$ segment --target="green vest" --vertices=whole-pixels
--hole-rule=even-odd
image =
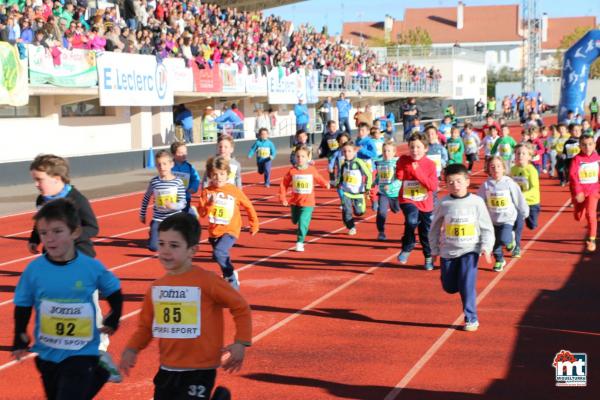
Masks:
[[[496,101],[494,100],[489,100],[487,104],[487,109],[490,111],[495,111],[496,107]]]
[[[202,131],[203,133],[203,140],[206,141],[216,141],[217,135],[217,126],[213,119],[204,118],[203,123]]]
[[[589,108],[590,106],[590,112],[593,113],[598,113],[599,107],[598,102],[591,102]]]

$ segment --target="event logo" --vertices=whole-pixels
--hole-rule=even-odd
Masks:
[[[167,75],[167,70],[165,66],[161,63],[157,63],[157,66],[155,72],[155,86],[158,97],[162,99],[166,96],[168,80]]]
[[[567,350],[562,350],[555,355],[552,366],[555,368],[555,376],[556,386],[587,386],[587,353],[572,353]]]

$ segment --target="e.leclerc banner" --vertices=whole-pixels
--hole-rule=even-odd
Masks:
[[[155,56],[127,54],[108,52],[104,52],[97,55],[98,81],[100,96],[100,105],[105,106],[168,106],[174,104],[174,92],[173,83],[169,78],[166,66],[158,62]]]

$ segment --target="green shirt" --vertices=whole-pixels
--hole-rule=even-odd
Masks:
[[[463,142],[460,138],[454,139],[452,138],[447,141],[446,147],[448,151],[448,164],[458,164],[463,162],[464,148]]]
[[[590,112],[594,113],[598,113],[599,107],[597,100],[596,102],[590,102],[589,109],[590,107]]]
[[[497,140],[492,148],[491,155],[498,155],[505,160],[510,160],[512,157],[516,143],[514,139],[510,136],[504,136],[506,137],[501,137]]]

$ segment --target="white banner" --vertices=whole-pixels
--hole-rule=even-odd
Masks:
[[[304,70],[301,69],[296,72],[288,74],[283,68],[276,67],[269,72],[267,77],[268,87],[268,100],[270,104],[297,104],[300,98],[306,103],[306,78]]]
[[[99,81],[100,102],[101,106],[169,106],[174,104],[174,95],[173,80],[168,75],[167,69],[164,64],[159,64],[155,56],[105,52],[98,55],[97,62]]]
[[[306,98],[307,96],[306,104],[316,104],[318,101],[318,92],[319,76],[319,72],[315,70],[307,71],[306,82]]]
[[[176,92],[190,92],[194,91],[194,87],[193,72],[191,68],[186,67],[185,62],[182,58],[167,58],[163,60],[163,62],[167,69],[169,79],[172,80],[173,86],[173,90]]]
[[[219,71],[220,71],[223,84],[222,89],[223,92],[236,93],[244,93],[246,88],[245,87],[246,70],[245,65],[241,71],[238,65],[234,63],[229,65],[223,63],[219,65]]]
[[[246,93],[258,93],[263,94],[267,92],[267,77],[259,73],[254,73],[246,75]]]

